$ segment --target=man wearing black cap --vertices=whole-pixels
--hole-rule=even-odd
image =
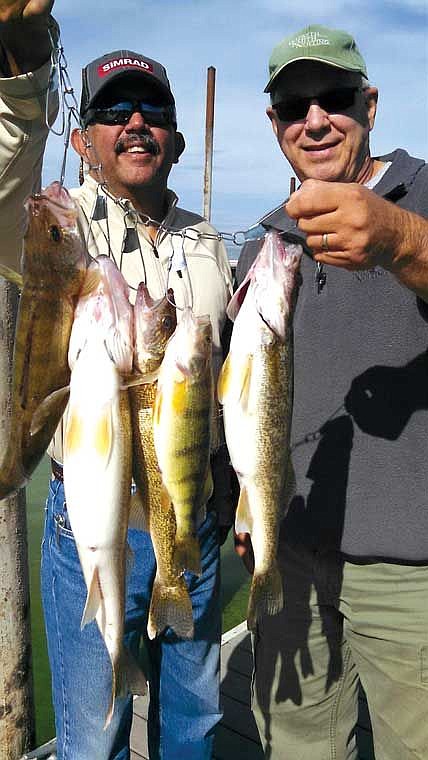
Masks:
[[[291,445],[297,486],[281,528],[279,558],[283,573],[285,605],[282,613],[260,619],[255,634],[255,713],[267,756],[272,760],[349,760],[357,757],[356,732],[359,681],[364,685],[371,714],[376,760],[422,760],[428,758],[428,508],[428,361],[427,356],[428,280],[428,166],[400,149],[381,157],[370,156],[369,137],[376,115],[377,91],[368,81],[365,63],[352,37],[344,32],[314,25],[284,39],[273,51],[270,61],[268,116],[281,149],[301,184],[285,205],[263,218],[263,226],[299,234],[306,240],[294,321],[294,403]],[[241,282],[261,245],[251,241],[242,251],[236,276]],[[237,548],[251,570],[251,545],[247,533],[236,536]]]
[[[81,110],[82,128],[73,131],[72,144],[82,158],[82,186],[71,191],[79,207],[81,227],[91,255],[109,254],[117,263],[131,288],[131,299],[143,279],[153,298],[159,298],[172,286],[177,307],[192,302],[195,315],[209,314],[213,326],[213,369],[217,375],[222,362],[220,338],[231,288],[231,275],[225,247],[209,224],[199,216],[179,208],[175,194],[167,188],[168,175],[184,149],[184,137],[178,132],[174,99],[164,67],[146,55],[120,49],[92,61],[83,69]],[[219,552],[217,524],[230,524],[226,456],[220,429],[214,429],[212,464],[215,489],[209,504],[200,511],[198,526],[202,569],[201,577],[185,573],[193,606],[194,640],[179,639],[169,627],[151,642],[146,635],[147,615],[155,569],[153,550],[148,532],[130,529],[127,537],[135,559],[127,580],[126,644],[136,654],[142,636],[146,646],[150,692],[148,736],[150,758],[206,760],[211,757],[214,729],[220,717],[219,698],[219,660],[221,627],[219,595]],[[111,690],[111,664],[96,624],[79,629],[87,593],[69,523],[62,481],[62,425],[50,446],[53,473],[50,483],[42,558],[42,590],[53,686],[58,760],[124,760],[129,757],[129,738],[132,715],[132,697],[117,698],[111,724],[103,731]],[[48,22],[55,36],[55,27],[48,15],[53,4],[46,0],[12,3],[0,1],[1,78],[0,97],[2,102],[0,218],[4,262],[17,267],[22,240],[22,204],[27,196],[39,188],[41,163],[47,132],[45,121],[45,101],[50,72]],[[191,226],[190,235],[172,235],[169,230],[184,231]]]

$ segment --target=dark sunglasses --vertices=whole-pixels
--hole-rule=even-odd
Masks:
[[[281,121],[297,121],[305,118],[308,112],[312,100],[316,100],[320,107],[328,113],[339,113],[348,109],[354,105],[357,92],[362,90],[358,87],[348,88],[340,88],[309,96],[301,97],[291,97],[272,106]]]
[[[156,105],[137,100],[124,100],[103,108],[96,108],[91,111],[87,124],[96,123],[106,125],[124,125],[128,123],[133,113],[137,110],[143,117],[145,122],[150,126],[165,127],[172,125],[176,126],[176,114],[174,105]]]

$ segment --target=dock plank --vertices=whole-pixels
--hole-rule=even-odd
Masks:
[[[251,638],[244,623],[223,635],[221,654],[221,685],[220,689],[223,717],[216,730],[213,760],[251,760],[263,760],[264,756],[255,721],[250,707],[252,662]],[[146,697],[139,697],[134,700],[134,719],[131,737],[131,760],[141,760],[148,758],[147,743],[147,710],[148,702]],[[359,749],[359,760],[374,760],[374,755],[369,714],[364,694],[361,692],[359,700],[359,717],[357,729],[357,741]]]
[[[251,639],[243,623],[224,635],[222,639],[221,685],[220,689],[223,717],[216,730],[213,760],[263,760],[264,756],[255,721],[250,708],[252,662]],[[148,697],[135,697],[134,702],[134,714],[131,735],[131,760],[148,760],[147,731]],[[359,700],[359,716],[357,730],[357,741],[359,752],[359,760],[375,760],[370,722],[367,704],[362,691]],[[42,753],[41,749],[25,757],[49,758],[54,760],[56,756],[53,742],[46,746],[47,755]]]

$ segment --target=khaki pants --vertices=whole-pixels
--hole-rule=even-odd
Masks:
[[[428,760],[428,567],[396,565],[387,563],[357,564],[345,561],[336,553],[319,553],[281,542],[280,553],[285,595],[285,607],[279,615],[263,617],[253,638],[255,669],[253,685],[253,709],[265,750],[265,757],[271,760],[354,760],[358,757],[355,741],[359,679],[366,692],[373,730],[376,760]]]

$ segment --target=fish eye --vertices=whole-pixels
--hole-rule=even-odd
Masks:
[[[61,238],[61,233],[60,228],[56,225],[51,225],[49,228],[49,234],[51,239],[55,242],[60,242]]]
[[[162,327],[166,330],[170,330],[173,325],[173,321],[171,317],[172,316],[165,316],[162,320]]]

